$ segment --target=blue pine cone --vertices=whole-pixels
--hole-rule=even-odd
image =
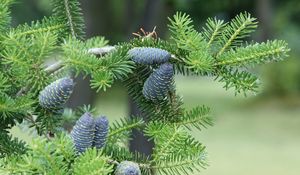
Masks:
[[[109,129],[109,123],[108,119],[104,116],[102,116],[100,117],[95,119],[95,135],[93,145],[95,147],[98,149],[102,148],[105,144]]]
[[[45,88],[45,89],[40,92],[39,97],[39,103],[42,107],[50,110],[61,109],[66,102],[69,98],[73,90],[74,84],[73,80],[71,78],[65,77],[66,78],[62,78],[55,81],[46,87]]]
[[[144,84],[142,92],[145,98],[152,101],[157,101],[165,99],[166,96],[172,85],[173,79],[173,65],[169,63],[165,63],[161,65],[160,66],[160,67],[155,70],[147,79]]]
[[[130,49],[128,52],[129,57],[136,63],[141,64],[149,65],[156,64],[161,64],[166,62],[171,58],[171,54],[167,51],[162,49],[149,47],[137,47]]]
[[[138,164],[130,161],[124,161],[120,163],[117,167],[115,173],[115,175],[141,175],[141,172],[139,167]]]
[[[75,148],[78,153],[82,153],[87,149],[91,147],[92,147],[94,138],[95,128],[95,122],[91,114],[87,112],[86,112],[78,119],[70,134],[74,144]]]

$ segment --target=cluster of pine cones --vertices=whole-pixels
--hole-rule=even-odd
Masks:
[[[128,54],[134,62],[138,64],[149,65],[158,65],[160,66],[156,69],[154,71],[147,79],[144,84],[143,88],[143,92],[142,92],[145,98],[154,102],[164,100],[167,96],[168,92],[172,86],[173,82],[174,73],[173,72],[173,66],[169,61],[171,57],[171,54],[163,49],[147,47],[135,47],[128,51]]]
[[[128,51],[128,54],[133,61],[138,64],[149,65],[158,65],[158,68],[154,70],[144,83],[143,90],[142,92],[145,98],[154,102],[157,101],[164,100],[167,96],[168,92],[172,86],[174,74],[173,73],[173,65],[169,61],[171,54],[164,50],[158,48],[144,47],[135,47]],[[109,130],[109,124],[108,119],[104,116],[94,118],[90,113],[86,112],[78,119],[70,134],[74,144],[74,147],[78,154],[84,153],[89,148],[95,147],[95,148],[99,149],[105,146],[105,144]],[[66,77],[55,81],[43,89],[39,95],[39,104],[45,109],[56,113],[62,110],[63,106],[70,97],[73,91],[74,85],[73,79]],[[141,172],[138,164],[130,161],[122,161],[117,167],[115,171],[115,175],[140,175]]]

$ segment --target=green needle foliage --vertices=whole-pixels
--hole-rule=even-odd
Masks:
[[[207,166],[207,154],[204,145],[190,135],[190,129],[196,129],[200,131],[213,125],[211,109],[203,105],[197,106],[189,110],[184,108],[182,98],[176,91],[176,82],[169,76],[168,88],[158,86],[166,84],[156,82],[165,78],[163,72],[150,83],[147,87],[152,96],[156,97],[160,90],[166,92],[160,99],[153,101],[146,98],[143,93],[144,84],[151,74],[161,66],[160,62],[153,64],[147,64],[150,60],[135,63],[128,51],[137,48],[156,48],[165,50],[168,55],[167,63],[173,69],[175,74],[202,76],[210,76],[216,81],[224,82],[224,89],[233,89],[236,95],[257,92],[259,82],[257,77],[248,71],[248,67],[281,60],[288,56],[289,49],[285,41],[277,40],[249,44],[242,41],[256,29],[258,22],[248,13],[241,13],[229,22],[214,18],[209,18],[201,31],[196,30],[189,15],[179,12],[169,19],[168,28],[170,32],[170,38],[166,40],[152,37],[151,33],[114,46],[108,46],[108,41],[103,37],[99,36],[84,40],[84,25],[79,0],[53,0],[53,14],[39,21],[35,21],[30,24],[22,24],[15,28],[10,28],[10,8],[15,0],[0,0],[0,174],[7,174],[104,174],[114,174],[116,169],[121,162],[130,161],[137,165],[143,174],[186,174],[197,173]],[[66,112],[46,110],[38,102],[39,93],[48,85],[58,79],[65,77],[74,78],[80,74],[91,77],[90,86],[99,92],[111,87],[115,81],[120,80],[124,82],[129,94],[138,106],[144,119],[140,115],[111,122],[107,137],[101,149],[89,148],[81,153],[76,152],[67,127],[62,127],[72,125],[85,112],[94,113],[95,109],[88,107],[83,110]],[[143,133],[155,143],[152,156],[146,156],[141,153],[129,151],[128,144],[133,129]],[[17,124],[27,125],[33,129],[37,135],[32,144],[27,144],[11,136],[10,129]],[[152,59],[149,51],[141,53],[143,59]],[[85,132],[81,129],[76,129],[78,133]]]

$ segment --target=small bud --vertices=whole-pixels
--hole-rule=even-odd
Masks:
[[[166,62],[170,59],[171,55],[168,51],[161,49],[157,48],[145,47],[135,47],[128,51],[128,54],[133,61],[139,64],[151,65],[154,64],[161,64]]]
[[[115,175],[141,175],[141,172],[139,167],[137,163],[129,161],[124,161],[120,163],[117,167],[115,173]]]
[[[164,63],[166,64],[163,64],[157,69],[149,76],[144,84],[143,91],[144,92],[142,92],[145,98],[150,100],[153,101],[157,101],[165,99],[166,96],[172,85],[173,79],[173,65],[169,63]]]
[[[71,132],[71,137],[73,140],[74,145],[77,152],[81,153],[92,146],[94,138],[95,129],[95,122],[93,118],[90,113],[86,113],[82,115],[77,121]]]
[[[109,123],[108,119],[104,116],[102,116],[100,117],[95,119],[95,134],[93,146],[94,146],[98,149],[102,148],[105,144],[109,129]]]
[[[74,84],[73,80],[70,78],[65,77],[67,78],[62,78],[55,81],[46,87],[40,92],[39,97],[39,104],[44,108],[51,110],[61,109],[66,102],[69,98],[73,90]]]

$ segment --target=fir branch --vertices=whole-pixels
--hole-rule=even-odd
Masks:
[[[94,55],[88,53],[89,48],[86,47],[92,45],[88,43],[90,42],[85,43],[84,42],[71,38],[63,45],[64,54],[65,56],[63,62],[64,65],[75,69],[77,76],[81,71],[86,75],[91,75],[92,78],[91,83],[91,87],[97,89],[97,91],[101,90],[101,89],[105,90],[106,88],[110,87],[114,80],[119,79],[123,79],[129,75],[132,71],[133,67],[133,62],[129,60],[127,56],[127,52],[129,48],[126,45],[117,47],[108,51],[101,59],[98,58]],[[103,42],[102,46],[108,43],[107,42]]]
[[[3,120],[7,118],[13,118],[18,119],[17,115],[18,116],[25,114],[31,109],[31,106],[36,102],[33,100],[29,98],[31,97],[25,96],[19,97],[15,99],[13,99],[10,97],[6,95],[0,95],[0,118]]]
[[[27,37],[23,36],[17,37],[15,35],[11,34],[7,36],[4,42],[6,47],[2,54],[3,58],[3,64],[8,65],[10,69],[9,70],[12,76],[16,77],[16,80],[21,87],[26,87],[29,83],[31,88],[27,89],[35,93],[47,85],[51,79],[43,69],[43,64],[50,54],[52,54],[56,48],[57,36],[49,32],[44,33],[37,33],[31,37]]]
[[[115,121],[110,128],[108,136],[109,141],[111,139],[116,140],[119,138],[125,137],[127,138],[131,132],[131,130],[135,128],[139,128],[145,124],[143,120],[141,119],[136,118],[133,118],[129,119],[120,119],[119,121]]]
[[[110,155],[111,159],[110,158],[109,162],[118,163],[125,160],[130,160],[138,163],[139,165],[147,167],[150,167],[149,156],[146,156],[138,152],[134,151],[129,151],[128,147],[126,145],[125,147],[117,144],[115,143],[109,143],[104,147],[103,151],[106,155]]]
[[[84,35],[84,22],[81,8],[80,7],[80,3],[76,0],[52,0],[53,10],[53,15],[58,19],[60,23],[69,25],[68,26],[68,32],[72,34],[72,36],[76,38],[83,39]]]
[[[102,37],[98,36],[97,37],[93,37],[86,40],[85,43],[85,48],[88,49],[88,53],[92,48],[103,50],[104,50],[103,53],[104,55],[103,56],[108,53],[113,52],[111,51],[115,49],[115,46],[107,46],[109,42],[109,41],[104,38],[106,37]],[[98,55],[95,53],[89,53],[91,54]],[[110,47],[112,48],[107,50],[107,48],[110,48]]]
[[[207,47],[210,47],[213,43],[214,42],[218,42],[218,40],[220,37],[226,25],[223,20],[219,20],[215,18],[208,18],[207,22],[206,23],[205,27],[203,27],[203,31],[202,33],[204,37],[205,37],[208,42]]]
[[[66,66],[74,68],[76,70],[76,74],[78,74],[82,72],[86,74],[90,74],[94,72],[93,71],[99,72],[100,71],[104,71],[106,67],[100,66],[102,61],[97,58],[97,57],[93,55],[88,53],[88,49],[85,43],[81,41],[77,40],[73,38],[69,38],[63,45],[62,47],[64,52],[63,64]],[[105,45],[106,43],[107,42],[103,42],[101,47]]]
[[[48,75],[52,74],[60,70],[65,66],[63,61],[62,60],[58,60],[58,61],[50,65],[44,69],[44,72],[48,73],[46,74]],[[28,87],[24,87],[22,88],[17,92],[16,96],[20,96],[26,93],[29,89]],[[109,53],[113,51],[115,49],[110,49],[102,52],[102,56],[104,56]],[[95,44],[90,46],[100,46],[103,44],[99,43],[93,43]],[[101,51],[103,47],[104,49],[106,46],[98,48],[93,48],[98,50],[100,49]],[[98,89],[99,85],[96,85],[95,88],[97,87]],[[104,43],[107,43],[107,41],[104,41]],[[104,87],[100,87],[102,88],[106,87],[105,85]]]
[[[167,125],[160,123],[152,123],[147,126],[145,130],[145,134],[153,139],[155,143],[155,149],[154,147],[151,163],[151,168],[156,170],[162,174],[173,174],[176,172],[182,172],[188,174],[188,172],[193,172],[193,170],[198,170],[199,167],[206,167],[205,158],[205,147],[191,136],[181,127],[174,125]]]
[[[185,111],[184,117],[183,115],[179,122],[175,123],[176,125],[180,126],[184,126],[190,129],[191,125],[199,130],[202,130],[202,128],[207,128],[208,126],[212,126],[213,124],[210,112],[210,108],[208,107],[202,106],[198,106],[186,112]]]
[[[69,164],[65,161],[67,157],[62,156],[60,150],[57,150],[56,143],[58,142],[48,142],[46,139],[36,138],[33,142],[26,154],[20,156],[12,161],[8,161],[6,165],[1,169],[5,172],[11,174],[19,174],[23,173],[34,174],[66,174],[69,170]],[[59,147],[66,151],[70,151],[69,154],[75,155],[72,147],[72,142],[70,145],[70,139],[67,139],[67,137],[58,137],[54,139],[61,139],[66,143],[65,147]]]
[[[217,80],[220,82],[224,82],[225,83],[224,88],[227,90],[231,88],[234,88],[235,92],[235,95],[242,93],[246,96],[247,96],[247,92],[252,92],[256,93],[257,91],[258,86],[259,82],[257,78],[253,75],[247,72],[243,71],[234,70],[230,69],[224,69],[226,68],[219,70],[217,77],[214,79]]]
[[[185,50],[191,51],[203,49],[203,50],[207,48],[207,44],[202,35],[194,29],[194,27],[192,24],[192,20],[189,15],[185,14],[186,13],[177,12],[173,17],[173,19],[169,18],[168,18],[171,24],[168,25],[169,29],[171,33],[171,37],[177,45],[177,47],[178,47]]]
[[[155,170],[160,174],[167,174],[165,175],[172,174],[186,174],[186,175],[190,174],[194,172],[198,172],[200,171],[199,168],[205,168],[207,167],[207,163],[204,162],[205,153],[201,152],[204,150],[200,150],[198,155],[188,158],[179,156],[175,154],[170,158],[168,160],[164,161],[157,162],[157,164],[149,167],[153,170]]]
[[[290,49],[287,47],[287,43],[285,41],[279,40],[275,40],[273,41],[267,41],[265,44],[264,42],[259,44],[257,43],[243,47],[238,48],[235,50],[231,50],[223,54],[218,58],[218,63],[217,61],[216,65],[221,66],[241,66],[249,64],[256,64],[267,63],[273,61],[279,61],[287,57],[287,53]]]
[[[96,89],[96,92],[99,92],[101,90],[106,91],[106,89],[111,87],[113,83],[113,75],[109,72],[103,71],[99,71],[95,73],[92,73],[91,75],[92,79],[90,81],[90,85],[92,89]]]
[[[10,79],[3,74],[5,73],[0,72],[0,96],[2,93],[2,95],[9,91],[11,86],[9,83],[10,83],[9,80]]]
[[[213,71],[214,67],[214,58],[208,52],[204,52],[201,50],[197,50],[191,52],[184,62],[186,63],[186,67],[189,69],[191,69],[194,73],[199,74],[207,74]]]
[[[0,158],[2,158],[6,156],[18,155],[22,155],[23,154],[27,151],[27,147],[25,146],[25,142],[21,141],[20,141],[16,138],[12,138],[12,136],[7,134],[6,132],[0,130]]]
[[[101,151],[99,152],[95,149],[88,149],[85,153],[77,158],[73,166],[73,174],[76,175],[88,174],[93,175],[106,175],[110,174],[113,170],[113,166],[107,163],[111,159],[107,156],[104,156]]]
[[[11,13],[9,9],[12,4],[15,1],[13,0],[1,0],[0,3],[0,40],[2,36],[6,31],[9,27],[11,20]]]
[[[65,31],[66,26],[65,23],[60,23],[57,18],[51,17],[49,18],[45,17],[40,21],[36,21],[31,23],[30,25],[26,23],[18,26],[10,31],[10,35],[12,35],[15,37],[27,36],[32,35],[36,35],[34,34],[39,33],[50,32],[56,34],[60,37],[62,38],[67,36],[66,32]]]
[[[228,48],[232,47],[233,48],[235,47],[241,43],[243,38],[248,37],[250,33],[252,33],[257,27],[257,25],[256,18],[253,18],[249,13],[245,12],[246,13],[241,13],[234,18],[231,22],[226,25],[226,29],[222,32],[222,36],[223,36],[221,39],[220,44],[222,47],[219,51],[216,56],[218,57],[225,52]]]

